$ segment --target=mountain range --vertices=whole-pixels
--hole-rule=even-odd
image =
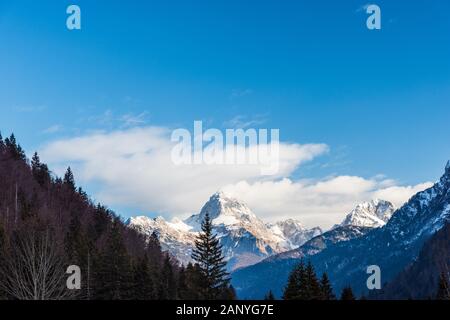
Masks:
[[[352,239],[363,235],[370,230],[384,225],[392,215],[394,208],[391,203],[381,200],[376,200],[360,204],[346,216],[343,222],[324,234],[319,227],[309,229],[304,227],[299,221],[292,219],[267,224],[257,217],[246,204],[228,196],[222,192],[218,192],[209,199],[198,214],[193,215],[184,221],[176,218],[169,222],[162,217],[152,218],[141,216],[129,219],[128,225],[142,233],[148,235],[156,232],[163,248],[184,264],[191,262],[191,256],[195,241],[206,214],[211,217],[215,232],[220,240],[229,270],[234,270],[252,265],[271,257],[295,257],[308,253],[322,251],[328,244]]]
[[[424,244],[450,221],[450,162],[447,163],[443,176],[432,187],[416,194],[406,203],[392,214],[391,218],[385,223],[383,219],[373,221],[384,225],[379,228],[361,229],[351,228],[355,237],[346,241],[334,241],[341,231],[342,225],[336,227],[318,238],[311,240],[292,252],[272,257],[254,265],[237,270],[232,274],[233,284],[240,298],[248,299],[253,298],[261,298],[271,289],[279,298],[290,272],[295,265],[302,259],[310,260],[319,274],[326,271],[336,292],[347,286],[351,286],[357,295],[367,294],[366,281],[368,277],[366,272],[368,266],[375,265],[380,266],[382,283],[390,282],[416,260]],[[358,221],[358,214],[354,214],[349,220]]]

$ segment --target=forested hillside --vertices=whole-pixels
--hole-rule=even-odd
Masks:
[[[68,168],[63,178],[56,177],[35,153],[31,161],[27,159],[24,152],[13,135],[3,140],[0,134],[0,299],[189,299],[203,299],[201,287],[201,274],[197,266],[189,265],[186,269],[179,266],[178,262],[162,251],[155,235],[146,238],[126,226],[116,214],[101,204],[94,204],[81,187],[77,187],[72,171]],[[66,270],[69,265],[78,265],[81,270],[81,290],[68,290],[66,285],[67,277]]]
[[[403,271],[392,281],[386,285],[381,293],[372,297],[376,299],[450,299],[450,290],[447,282],[447,288],[444,296],[439,296],[440,281],[448,282],[450,275],[450,224],[447,224],[444,228],[439,231],[429,240],[424,245],[417,259]]]

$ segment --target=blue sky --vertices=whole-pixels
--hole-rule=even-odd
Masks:
[[[351,175],[367,178],[382,174],[402,185],[413,185],[438,178],[450,156],[449,132],[450,104],[450,4],[447,0],[375,1],[382,9],[382,31],[369,31],[365,25],[364,1],[252,1],[248,0],[208,1],[46,1],[0,0],[0,36],[2,43],[0,54],[0,128],[4,135],[14,131],[22,145],[30,152],[59,139],[69,139],[97,131],[108,132],[143,126],[182,127],[191,128],[194,120],[202,120],[210,126],[223,129],[231,122],[250,122],[256,127],[279,128],[282,141],[294,143],[326,143],[330,152],[290,173],[290,179],[315,179],[331,176]],[[82,12],[82,31],[68,31],[65,25],[67,5],[79,4]],[[94,178],[86,187],[96,193],[96,182]],[[127,214],[130,204],[116,205]]]

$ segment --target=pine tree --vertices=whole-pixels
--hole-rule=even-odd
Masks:
[[[70,167],[68,167],[64,176],[64,177],[63,181],[64,185],[68,186],[70,190],[72,190],[74,193],[76,190],[76,186],[74,176],[72,171]]]
[[[320,284],[318,280],[313,266],[311,262],[309,261],[307,266],[305,270],[305,280],[306,286],[305,300],[317,300],[321,299],[322,294],[321,291]]]
[[[176,281],[172,263],[168,254],[167,253],[162,267],[160,278],[160,283],[158,293],[158,300],[172,300],[176,299],[177,295],[177,281]]]
[[[19,160],[25,161],[26,160],[26,156],[24,151],[23,150],[20,145],[17,144],[16,139],[14,134],[10,134],[12,135],[10,137],[5,139],[5,145],[7,148],[11,153],[14,159]]]
[[[78,215],[74,214],[72,217],[65,240],[65,247],[69,265],[77,265],[83,270],[90,272],[90,247],[88,237],[83,233]],[[86,277],[82,277],[82,288],[81,292],[76,292],[80,298],[90,298],[90,292],[88,292],[88,288],[90,288],[90,283],[87,282],[90,281],[90,273],[88,276],[86,273]]]
[[[184,280],[182,278],[180,279],[186,283],[180,287],[183,289],[179,292],[179,298],[186,300],[200,300],[205,299],[202,293],[205,281],[203,274],[198,264],[189,263],[185,270]]]
[[[284,290],[283,297],[284,300],[293,300],[298,299],[301,293],[302,287],[302,283],[305,278],[305,266],[303,261],[302,260],[299,264],[294,267],[289,276],[288,282]]]
[[[272,291],[273,290],[269,290],[268,294],[267,292],[264,298],[264,300],[268,301],[272,301],[275,300],[275,297]]]
[[[198,265],[205,279],[203,287],[203,292],[205,299],[210,300],[215,299],[222,294],[222,291],[228,289],[230,280],[229,275],[226,270],[226,265],[219,240],[213,233],[211,220],[208,214],[206,214],[201,227],[202,232],[199,235],[195,243],[195,247],[192,254],[192,258]]]
[[[186,275],[186,270],[184,266],[181,266],[181,267],[179,271],[177,289],[177,298],[183,300],[188,299],[190,298],[187,298],[189,294],[188,281]]]
[[[341,300],[348,300],[346,301],[352,300],[356,300],[356,299],[353,293],[352,288],[348,286],[348,287],[343,288],[341,295],[340,301]]]
[[[441,273],[439,280],[438,291],[436,297],[437,300],[450,300],[450,288],[448,280],[448,276],[444,273]]]
[[[332,287],[328,277],[326,273],[323,273],[320,283],[321,295],[321,299],[324,300],[336,300],[336,296],[334,295]]]
[[[31,165],[32,173],[37,182],[42,186],[46,185],[50,180],[50,173],[48,168],[46,164],[41,163],[40,159],[36,151],[33,156],[31,161]]]
[[[135,265],[133,273],[133,299],[138,300],[152,300],[156,299],[156,294],[154,286],[154,283],[149,265],[147,256],[145,255],[143,258],[139,259],[138,263]]]
[[[105,248],[102,251],[96,258],[95,265],[95,278],[94,282],[95,298],[102,300],[122,300],[131,298],[132,276],[132,272],[130,258],[124,245],[124,241],[120,228],[121,224],[119,220],[115,219],[112,224],[107,236]]]
[[[40,159],[37,153],[38,152],[35,152],[32,158],[31,164],[32,168],[33,172],[34,171],[38,170],[41,164]]]

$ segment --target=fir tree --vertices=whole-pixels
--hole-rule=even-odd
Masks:
[[[5,145],[7,148],[11,153],[14,159],[18,160],[22,160],[24,161],[26,160],[26,156],[25,153],[19,144],[17,144],[16,139],[14,134],[11,134],[11,136],[9,138],[5,139]]]
[[[90,293],[88,289],[92,285],[89,283],[91,278],[90,271],[91,266],[90,263],[90,247],[89,242],[87,236],[83,233],[78,215],[74,214],[72,217],[66,237],[65,242],[65,246],[68,259],[68,263],[72,265],[77,265],[81,267],[81,269],[86,271],[86,276],[82,278],[82,288],[81,292],[77,292],[79,297],[86,298],[90,299]]]
[[[156,294],[154,286],[154,281],[152,277],[151,272],[149,265],[147,256],[145,255],[143,258],[139,259],[138,263],[135,265],[133,275],[133,298],[136,300],[156,300]]]
[[[336,300],[336,296],[334,295],[332,287],[328,277],[326,273],[323,273],[320,283],[321,295],[321,299],[324,300]]]
[[[318,280],[313,266],[311,262],[309,261],[307,266],[305,270],[305,292],[304,296],[305,300],[317,300],[321,299],[322,294],[321,291],[320,284]]]
[[[121,224],[119,220],[115,219],[112,224],[111,228],[108,233],[106,241],[106,246],[97,258],[95,265],[95,298],[102,300],[122,300],[130,298],[132,280],[131,278],[132,274],[130,258],[124,245],[124,242],[120,228]]]
[[[159,300],[172,300],[176,299],[177,293],[177,282],[175,278],[173,267],[172,263],[168,254],[167,253],[162,267],[160,278],[160,283],[158,297]]]
[[[284,290],[283,297],[284,300],[294,300],[299,298],[301,290],[302,290],[302,282],[304,281],[305,277],[305,266],[303,261],[302,261],[297,265],[296,265],[289,275],[288,282]]]
[[[32,173],[37,182],[42,186],[46,185],[50,180],[50,173],[48,168],[46,164],[41,163],[40,159],[36,151],[33,156],[31,161],[31,165]]]
[[[63,181],[64,185],[68,186],[70,190],[72,190],[74,193],[76,190],[76,186],[74,176],[72,171],[70,167],[68,167],[64,176],[64,177]]]
[[[356,299],[353,293],[352,288],[348,286],[348,287],[343,288],[341,295],[340,301],[341,300],[348,300],[346,301],[352,300],[356,300]]]
[[[221,295],[223,291],[228,289],[230,280],[229,275],[226,270],[226,265],[219,240],[213,233],[211,220],[208,214],[206,214],[201,227],[202,232],[199,235],[195,243],[195,247],[192,254],[192,258],[198,265],[204,277],[205,281],[202,290],[206,300],[217,299],[220,294]]]
[[[448,280],[448,276],[444,273],[441,273],[439,280],[438,291],[436,297],[437,300],[450,300],[450,288]]]
[[[179,293],[179,298],[186,300],[201,300],[205,298],[202,293],[205,281],[203,274],[198,264],[192,265],[194,264],[189,263],[185,270],[185,274],[184,279],[180,280],[186,282],[182,285],[182,289]]]
[[[35,152],[32,158],[31,164],[32,168],[33,171],[38,170],[41,164],[40,159],[37,153],[38,152]]]

